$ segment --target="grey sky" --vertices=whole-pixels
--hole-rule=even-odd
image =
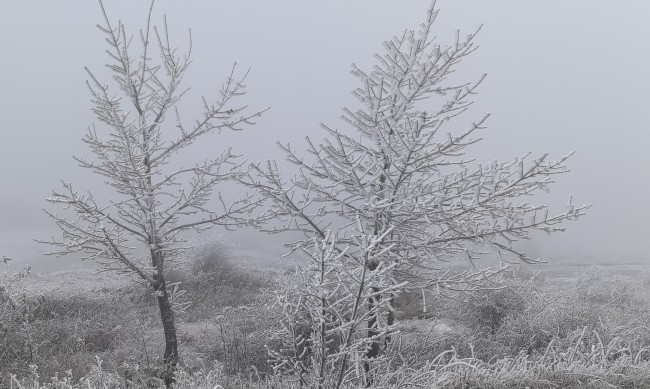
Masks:
[[[492,114],[482,142],[470,150],[479,162],[509,158],[530,151],[559,157],[574,149],[577,154],[568,162],[572,172],[559,178],[550,195],[538,199],[560,209],[572,194],[576,203],[595,203],[588,216],[567,226],[568,232],[552,237],[540,236],[528,246],[543,257],[646,258],[647,223],[650,218],[650,160],[648,131],[650,92],[649,2],[576,0],[528,1],[440,0],[436,34],[441,42],[450,42],[457,28],[464,34],[484,24],[478,39],[481,48],[461,65],[457,77],[470,81],[488,73],[474,108],[456,123],[464,125],[488,112]],[[342,126],[338,119],[342,107],[354,103],[350,91],[357,85],[349,72],[352,61],[367,68],[382,41],[421,22],[429,3],[425,1],[342,0],[314,2],[302,1],[187,1],[157,0],[154,22],[167,13],[172,35],[181,50],[186,47],[188,26],[192,28],[194,63],[184,81],[193,89],[180,105],[186,121],[199,113],[200,96],[212,97],[235,60],[242,71],[252,66],[246,100],[253,108],[272,108],[250,132],[216,135],[196,149],[196,155],[216,153],[229,144],[252,160],[280,157],[273,144],[276,139],[301,147],[303,136],[320,137],[319,122]],[[46,1],[9,0],[0,2],[0,44],[4,55],[0,69],[0,181],[3,187],[0,204],[0,253],[35,262],[46,248],[33,245],[33,237],[45,237],[56,231],[41,210],[52,188],[59,188],[59,179],[71,180],[80,190],[89,178],[72,160],[71,155],[89,155],[80,140],[87,126],[93,122],[83,65],[102,73],[106,57],[102,34],[94,27],[102,19],[96,2],[86,0]],[[110,17],[122,19],[133,33],[144,22],[148,1],[104,0]]]

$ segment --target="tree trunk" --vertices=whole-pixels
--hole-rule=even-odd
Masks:
[[[392,326],[394,324],[395,320],[395,316],[393,304],[395,299],[395,293],[390,292],[389,303],[389,307],[387,315],[387,324],[388,326]],[[386,351],[392,339],[391,332],[389,332],[386,336],[384,342],[384,351]]]
[[[370,373],[371,368],[370,364],[372,359],[376,359],[379,355],[380,351],[380,344],[379,339],[374,339],[379,333],[377,330],[378,312],[370,314],[367,324],[367,339],[372,339],[370,346],[366,353],[366,360],[363,365],[366,379],[366,386],[370,387],[372,384],[372,379]],[[368,301],[368,310],[371,311],[375,308],[375,297],[371,297]],[[379,264],[375,262],[369,262],[366,267],[371,271],[374,271]],[[373,293],[378,292],[378,288],[372,287]]]
[[[164,378],[165,383],[168,388],[172,385],[174,379],[174,375],[178,361],[178,344],[173,310],[166,288],[166,284],[162,273],[158,279],[157,290],[157,299],[164,331],[165,341],[165,349],[163,358],[164,368],[165,369]]]

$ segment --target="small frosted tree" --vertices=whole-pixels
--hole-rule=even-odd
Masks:
[[[389,254],[390,245],[378,251],[381,242],[390,232],[378,237],[359,234],[355,235],[357,254],[348,256],[347,248],[341,249],[335,234],[327,231],[323,239],[315,238],[310,248],[302,248],[310,260],[308,265],[296,269],[294,273],[284,277],[280,282],[272,312],[278,317],[278,326],[272,337],[281,344],[278,350],[270,350],[275,372],[288,373],[296,379],[300,388],[339,388],[368,381],[369,375],[363,373],[363,366],[367,361],[367,351],[373,344],[394,331],[394,326],[387,322],[386,315],[391,296],[407,283],[397,284],[390,277],[391,271],[396,265],[395,261],[377,260]],[[366,323],[371,317],[377,320],[374,337],[367,337],[364,332]],[[371,270],[369,264],[378,261],[378,266]]]
[[[247,223],[249,213],[257,204],[248,196],[228,204],[215,190],[219,184],[240,174],[241,161],[229,148],[215,158],[183,167],[172,158],[207,134],[225,129],[239,130],[253,122],[263,112],[245,113],[246,106],[234,105],[237,98],[244,94],[246,74],[237,78],[233,71],[222,86],[214,104],[203,99],[203,115],[189,126],[182,120],[177,104],[187,89],[181,88],[181,81],[190,64],[190,52],[181,55],[170,45],[166,20],[161,30],[151,25],[153,1],[149,10],[146,26],[139,32],[140,44],[137,49],[122,23],[112,24],[100,0],[104,24],[97,27],[105,34],[110,62],[107,66],[112,74],[113,87],[103,83],[87,68],[94,113],[104,128],[91,126],[83,139],[94,155],[94,159],[74,157],[80,166],[102,176],[112,192],[107,203],[101,204],[91,192],[79,192],[69,183],[63,183],[63,191],[55,191],[47,201],[66,210],[70,218],[46,210],[62,232],[61,239],[44,242],[56,247],[55,255],[76,254],[82,259],[94,260],[105,270],[126,273],[152,287],[157,300],[165,336],[164,362],[166,370],[166,384],[170,384],[178,358],[177,341],[172,293],[165,280],[165,275],[186,248],[183,233],[189,230],[204,230],[216,225],[233,226]],[[156,50],[159,55],[158,61],[151,58]],[[171,116],[173,124],[166,123]]]
[[[287,179],[279,170],[276,163],[256,164],[243,182],[257,190],[268,200],[269,211],[259,218],[271,222],[265,229],[273,233],[286,231],[301,232],[304,237],[290,244],[290,248],[314,251],[313,237],[324,239],[330,230],[337,233],[337,251],[356,258],[364,252],[355,238],[359,233],[377,237],[385,235],[376,250],[390,247],[387,253],[364,265],[372,271],[384,261],[395,262],[393,277],[411,281],[411,287],[472,289],[482,287],[482,281],[494,272],[476,265],[479,254],[493,253],[506,260],[510,256],[525,262],[534,261],[512,243],[527,238],[532,231],[556,232],[564,229],[562,223],[582,216],[588,206],[573,206],[569,200],[568,210],[550,215],[546,206],[531,204],[526,197],[548,189],[555,175],[567,173],[566,161],[569,155],[553,161],[545,154],[536,158],[526,155],[509,162],[493,162],[481,166],[467,156],[470,146],[478,141],[488,115],[460,130],[455,120],[469,108],[481,82],[453,84],[447,80],[458,64],[475,50],[476,31],[463,39],[458,35],[452,44],[444,46],[433,41],[431,30],[437,15],[434,2],[419,30],[409,30],[384,43],[384,53],[375,55],[376,64],[368,72],[353,65],[352,73],[361,84],[353,92],[359,108],[344,108],[342,117],[348,129],[344,131],[323,125],[326,134],[320,142],[307,138],[307,157],[303,156],[289,145],[280,145],[288,160],[297,166],[297,173]],[[444,272],[444,262],[467,258],[476,270],[457,275]],[[376,340],[378,320],[373,316],[367,318],[367,338]],[[380,355],[380,341],[374,340],[367,351],[366,362]],[[356,220],[360,220],[360,230],[353,233],[351,227],[357,225]],[[379,299],[368,299],[370,311]]]

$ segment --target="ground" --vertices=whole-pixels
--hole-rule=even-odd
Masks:
[[[586,388],[614,387],[627,388],[650,388],[650,331],[646,325],[650,317],[647,282],[648,268],[640,264],[588,267],[584,264],[556,264],[520,268],[518,275],[504,278],[506,288],[452,300],[434,296],[427,298],[427,312],[423,312],[420,293],[405,294],[396,302],[399,334],[386,351],[395,370],[428,380],[443,388],[545,388],[549,387]],[[70,373],[72,383],[82,377],[94,377],[123,383],[127,376],[138,385],[155,385],[162,349],[162,335],[154,299],[146,287],[134,283],[126,276],[80,269],[66,272],[32,273],[22,276],[5,274],[0,302],[0,355],[1,387],[12,387],[11,373],[27,388],[56,375],[63,377]],[[228,254],[228,249],[221,256],[239,259],[239,266],[219,260],[214,267],[202,265],[190,271],[171,274],[188,290],[181,301],[192,302],[185,312],[178,314],[178,332],[181,348],[183,384],[193,388],[220,380],[222,386],[241,385],[244,379],[270,384],[272,370],[267,362],[268,330],[272,324],[264,303],[273,287],[273,278],[292,265],[286,263],[263,268],[254,260]]]

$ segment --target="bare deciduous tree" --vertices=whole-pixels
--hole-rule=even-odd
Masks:
[[[466,156],[471,145],[479,141],[488,115],[460,130],[456,119],[468,109],[483,77],[478,82],[454,84],[447,80],[460,62],[474,51],[477,31],[462,39],[459,34],[451,45],[443,46],[433,40],[431,30],[437,15],[435,1],[419,31],[410,30],[384,43],[384,53],[375,55],[376,63],[369,72],[353,66],[352,73],[361,83],[353,92],[358,101],[358,108],[344,108],[343,119],[349,130],[344,131],[323,125],[326,134],[322,141],[307,140],[307,156],[303,157],[290,145],[280,145],[289,161],[297,166],[297,174],[287,179],[279,170],[276,163],[256,164],[243,182],[259,191],[270,202],[269,211],[260,218],[271,222],[264,230],[271,232],[298,231],[305,237],[290,244],[291,249],[306,248],[313,253],[313,237],[324,239],[328,230],[336,231],[338,250],[352,257],[364,256],[364,251],[351,231],[357,220],[361,220],[361,230],[355,232],[377,237],[386,235],[374,250],[382,251],[389,246],[388,255],[379,256],[365,265],[372,271],[383,261],[396,261],[394,277],[405,277],[417,288],[476,288],[491,272],[477,266],[471,271],[458,276],[445,274],[443,262],[467,258],[473,265],[480,254],[491,252],[506,260],[509,255],[526,262],[534,261],[514,246],[514,242],[528,238],[531,231],[555,232],[564,230],[562,223],[582,216],[588,206],[573,206],[569,200],[568,210],[549,215],[547,206],[531,204],[526,197],[548,189],[555,175],[567,173],[566,161],[569,155],[552,161],[547,154],[531,159],[528,154],[508,162],[494,162],[483,165]],[[375,340],[368,348],[366,362],[380,355],[380,342]],[[376,339],[376,318],[368,317],[367,338]],[[369,299],[370,309],[376,301]]]
[[[104,128],[91,126],[83,139],[95,156],[92,160],[75,157],[80,166],[102,176],[112,191],[109,203],[102,204],[89,192],[79,192],[69,183],[63,183],[64,191],[52,193],[48,201],[67,210],[70,218],[48,211],[62,232],[62,238],[45,242],[57,248],[55,255],[76,254],[82,258],[96,261],[103,269],[126,273],[147,284],[155,291],[164,330],[165,342],[164,360],[167,384],[171,383],[172,375],[178,360],[177,341],[172,297],[164,276],[185,249],[183,233],[189,230],[202,230],[217,225],[233,226],[248,223],[248,213],[257,205],[249,196],[227,204],[215,190],[219,184],[240,174],[242,162],[228,147],[220,156],[186,167],[179,167],[173,157],[205,135],[222,129],[239,130],[248,125],[263,112],[246,113],[245,106],[233,105],[237,98],[245,94],[245,74],[239,78],[235,76],[235,67],[223,85],[214,104],[203,100],[204,114],[189,126],[182,119],[176,105],[187,90],[181,88],[181,81],[190,64],[190,50],[182,56],[170,45],[166,20],[162,29],[151,25],[153,1],[149,10],[146,26],[139,32],[140,44],[136,49],[122,22],[112,25],[100,0],[104,24],[98,27],[105,35],[111,61],[107,66],[112,74],[113,88],[103,83],[87,68],[94,113]],[[176,119],[171,126],[165,122],[171,115]],[[154,51],[159,51],[160,60],[151,59]]]

